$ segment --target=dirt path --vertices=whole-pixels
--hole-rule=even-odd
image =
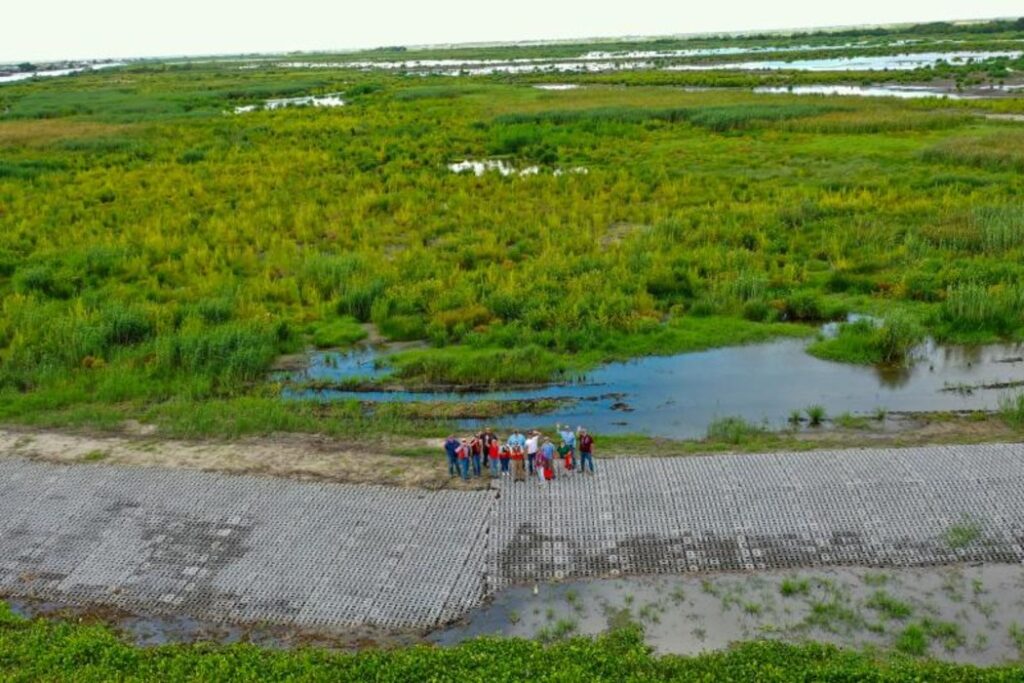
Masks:
[[[485,482],[471,482],[467,485],[448,477],[440,444],[430,439],[395,439],[372,445],[341,441],[324,436],[307,434],[285,434],[228,441],[167,439],[141,430],[139,434],[80,434],[43,430],[4,428],[0,430],[0,457],[13,456],[46,462],[67,463],[103,462],[107,464],[184,468],[214,472],[255,474],[306,480],[322,480],[343,483],[367,483],[434,490],[446,488],[469,489],[487,488]],[[395,455],[404,451],[413,455]],[[436,456],[427,454],[436,449]]]

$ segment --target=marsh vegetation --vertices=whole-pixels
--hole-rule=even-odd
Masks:
[[[576,376],[600,363],[808,333],[806,327],[861,311],[886,321],[876,330],[852,325],[818,353],[857,362],[898,361],[921,335],[955,343],[1020,339],[1024,316],[1023,139],[1017,125],[977,114],[1016,112],[1019,101],[893,101],[757,94],[740,90],[685,91],[660,84],[761,85],[801,81],[797,73],[643,72],[558,76],[560,84],[587,84],[574,90],[537,90],[544,78],[513,74],[461,78],[412,76],[333,63],[322,69],[295,69],[264,62],[249,70],[227,60],[202,64],[143,62],[55,79],[7,83],[0,92],[0,419],[86,423],[114,415],[203,415],[211,404],[232,424],[258,405],[286,429],[297,406],[268,407],[281,388],[265,381],[275,357],[313,347],[345,346],[363,337],[368,322],[387,340],[423,342],[389,359],[404,386],[536,383]],[[1020,27],[1005,21],[983,31],[914,33],[923,53],[929,40],[956,37],[969,52],[1021,37]],[[1007,79],[1013,57],[935,67],[926,76],[977,82]],[[892,49],[870,42],[905,38],[887,34],[836,51],[850,36],[816,37],[801,57],[875,55]],[[449,164],[486,159],[530,174],[451,173]],[[346,106],[261,108],[261,104],[328,96],[342,98]],[[373,421],[354,406],[339,411],[341,425],[363,430]],[[475,57],[501,59],[517,49],[480,49]]]

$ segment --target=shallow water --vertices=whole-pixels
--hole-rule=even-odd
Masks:
[[[784,427],[790,413],[820,403],[832,417],[841,413],[870,414],[880,407],[890,411],[992,410],[998,408],[999,398],[1013,390],[992,385],[1024,382],[1024,345],[1011,344],[976,347],[943,347],[929,342],[917,351],[918,360],[911,367],[885,368],[838,363],[819,359],[806,354],[807,339],[778,339],[771,342],[605,364],[576,381],[525,390],[487,391],[481,393],[353,391],[301,388],[301,383],[335,384],[355,378],[375,379],[386,376],[388,370],[374,366],[379,357],[373,349],[312,354],[309,367],[301,372],[278,374],[274,379],[298,383],[282,393],[288,399],[388,401],[463,401],[478,400],[571,399],[543,417],[531,414],[512,415],[489,421],[501,426],[535,427],[560,422],[583,425],[603,433],[636,433],[672,438],[703,438],[710,423],[718,417],[738,416],[776,428]],[[463,426],[477,426],[477,421],[466,421]]]
[[[106,69],[125,65],[125,62],[107,62],[57,69],[49,69],[36,71],[12,73],[0,75],[0,84],[16,82],[22,81],[37,77],[41,78],[52,77],[59,77],[89,71]]]
[[[476,176],[481,176],[488,172],[497,172],[504,176],[526,176],[539,174],[543,170],[538,166],[530,166],[518,169],[503,160],[468,160],[447,164],[448,169],[457,174],[471,172]],[[585,167],[575,167],[568,169],[554,168],[551,173],[556,176],[567,174],[587,174],[589,170]]]
[[[666,66],[665,70],[677,70],[681,71],[726,69],[733,70],[786,70],[809,71],[872,71],[895,70],[915,70],[934,66],[944,61],[952,65],[961,65],[974,61],[981,61],[1000,57],[1017,58],[1024,54],[1020,51],[1007,51],[973,52],[962,51],[960,52],[932,52],[909,54],[870,56],[840,57],[823,59],[795,60],[774,60],[739,62],[726,64],[702,64],[696,65],[686,64]]]
[[[902,630],[927,618],[933,624],[947,624],[945,636],[929,637],[928,653],[942,659],[986,665],[1016,660],[1023,654],[1010,633],[1014,624],[1024,629],[1024,570],[1018,565],[995,565],[888,570],[853,568],[804,571],[646,577],[533,585],[502,590],[489,605],[476,609],[460,624],[431,635],[433,641],[447,646],[481,634],[540,638],[560,627],[572,634],[596,635],[627,617],[644,625],[647,642],[660,653],[693,654],[726,648],[731,642],[762,638],[797,642],[808,639],[852,647],[877,646],[891,650]],[[879,608],[878,592],[900,603],[889,603],[889,612]],[[781,589],[785,579],[793,590],[787,597]]]
[[[817,95],[836,96],[891,97],[902,99],[935,98],[942,98],[954,100],[967,99],[979,99],[980,95],[969,95],[947,92],[943,89],[924,86],[887,86],[883,85],[871,86],[847,85],[806,85],[802,86],[773,86],[757,87],[752,90],[756,93],[770,94]]]
[[[738,70],[858,71],[914,70],[933,66],[943,61],[955,65],[1001,57],[1017,58],[1024,54],[1020,51],[954,51],[810,59],[747,61],[689,64],[667,63],[663,60],[703,56],[748,54],[791,53],[815,49],[842,49],[850,46],[796,46],[785,48],[719,48],[669,51],[593,52],[576,57],[561,59],[542,58],[502,59],[455,59],[392,61],[281,62],[276,65],[282,68],[350,68],[452,76],[469,75],[544,73],[581,73],[649,69],[658,69],[683,71]]]
[[[247,105],[235,107],[234,113],[239,114],[253,112],[261,109],[272,110],[296,106],[331,107],[345,106],[345,102],[338,93],[319,96],[303,96],[290,98],[268,99],[261,105]]]

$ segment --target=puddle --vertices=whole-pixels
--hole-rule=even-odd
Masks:
[[[578,89],[580,84],[537,84],[533,86],[536,89],[552,91],[562,91]]]
[[[806,85],[802,86],[755,87],[753,93],[770,94],[814,95],[837,96],[882,97],[893,97],[903,99],[932,98],[943,98],[952,100],[969,99],[979,99],[981,95],[968,95],[948,92],[942,89],[923,86],[890,86],[828,85]]]
[[[311,106],[316,107],[340,107],[345,105],[345,101],[340,97],[340,93],[335,93],[318,96],[303,96],[290,98],[268,99],[262,104],[238,106],[233,109],[235,114],[247,113],[259,110],[273,110],[291,107]]]
[[[542,169],[538,166],[530,166],[520,169],[515,168],[510,164],[502,160],[464,160],[459,162],[447,164],[448,169],[457,174],[471,172],[478,177],[490,172],[497,172],[504,176],[526,176],[539,174]],[[584,167],[576,167],[568,169],[554,168],[552,174],[556,176],[567,174],[588,174],[588,169]]]
[[[267,622],[250,624],[216,623],[173,614],[137,614],[110,608],[92,608],[42,601],[7,597],[3,599],[15,614],[26,618],[71,619],[95,620],[109,625],[129,642],[140,647],[151,647],[176,644],[215,643],[219,644],[248,643],[264,648],[281,649],[312,647],[354,651],[375,644],[410,645],[420,641],[419,636],[413,632],[398,632],[390,633],[371,627],[356,627],[345,633],[315,632],[292,626],[274,624]]]
[[[821,360],[806,354],[807,339],[789,339],[668,356],[656,356],[603,365],[574,381],[532,389],[472,392],[346,391],[338,386],[356,378],[371,380],[387,377],[387,368],[376,364],[384,357],[372,349],[312,354],[308,368],[297,372],[279,373],[273,379],[295,383],[283,391],[285,399],[389,401],[441,401],[571,399],[541,418],[531,414],[509,415],[489,422],[504,427],[534,427],[556,422],[584,425],[599,433],[637,433],[670,438],[701,438],[714,419],[733,415],[774,428],[785,428],[790,411],[799,411],[816,404],[824,406],[830,417],[845,413],[869,415],[881,407],[891,412],[979,410],[997,410],[1001,397],[1018,390],[1024,379],[1024,344],[1001,344],[976,347],[945,347],[930,342],[917,350],[918,361],[909,367],[870,367]],[[463,427],[477,427],[478,421],[464,421]]]
[[[928,52],[912,54],[842,57],[823,59],[795,60],[773,60],[740,62],[719,64],[689,64],[671,65],[663,68],[672,71],[708,70],[726,69],[731,70],[785,70],[808,71],[859,71],[914,70],[931,67],[943,62],[953,65],[962,65],[1002,57],[1015,59],[1024,54],[1020,51],[1002,51],[976,52],[963,51],[959,52]]]
[[[31,71],[22,71],[10,73],[4,72],[0,72],[0,84],[16,82],[27,80],[34,78],[60,77],[83,72],[101,70],[114,67],[125,66],[126,62],[106,62],[102,63],[95,63],[77,64],[57,69],[47,69]]]
[[[501,160],[485,160],[481,161],[467,160],[459,162],[448,164],[448,169],[455,173],[471,172],[478,177],[485,173],[494,171],[499,173],[503,176],[517,175],[521,176],[538,174],[541,169],[537,166],[531,166],[521,169],[517,169],[506,162]]]
[[[1014,639],[1013,633],[1024,634],[1024,569],[1019,565],[994,565],[888,570],[858,568],[740,574],[686,575],[585,581],[511,588],[497,594],[491,603],[472,612],[462,623],[431,635],[430,640],[446,646],[483,634],[549,639],[557,635],[595,635],[628,618],[644,625],[647,641],[658,652],[690,655],[726,648],[731,642],[755,639],[774,639],[795,642],[811,640],[858,648],[869,646],[893,649],[901,633],[910,625],[924,626],[927,653],[940,659],[990,665],[1015,660],[1023,655],[1024,643]]]

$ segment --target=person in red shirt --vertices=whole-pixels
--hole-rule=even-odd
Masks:
[[[456,456],[460,467],[461,475],[463,480],[468,480],[469,476],[469,466],[471,451],[471,449],[467,439],[463,437],[456,451]]]
[[[495,478],[498,474],[499,458],[500,451],[498,439],[494,438],[489,440],[486,445],[486,453],[490,466],[491,476]],[[505,467],[502,461],[502,473],[504,476]]]
[[[511,449],[511,458],[513,466],[513,476],[515,481],[525,481],[526,475],[524,465],[524,453],[522,448],[517,445]]]
[[[588,464],[591,475],[594,474],[593,450],[594,444],[594,439],[582,426],[579,430],[579,435],[578,444],[580,452],[580,466],[579,473],[584,473]]]
[[[473,473],[475,477],[479,477],[482,475],[481,464],[481,459],[483,451],[483,443],[481,439],[475,436],[470,442],[471,459],[473,468]]]

